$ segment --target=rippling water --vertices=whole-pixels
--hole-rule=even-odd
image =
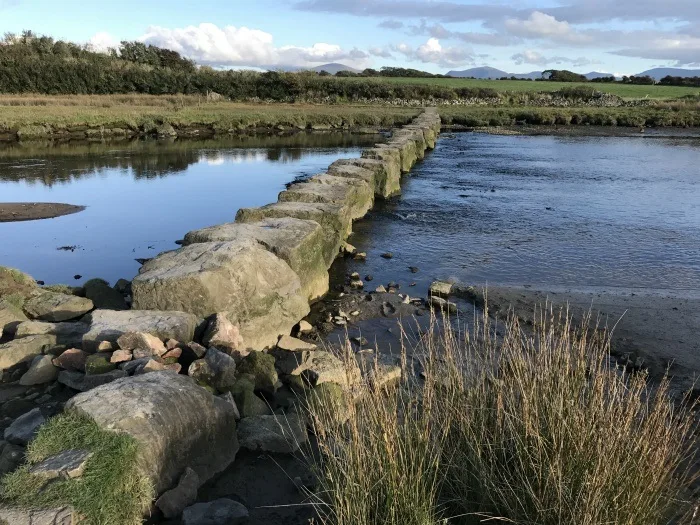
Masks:
[[[100,277],[113,282],[120,278],[132,278],[139,270],[138,258],[150,258],[162,251],[177,248],[174,242],[190,230],[233,220],[238,208],[273,203],[286,184],[298,176],[307,176],[323,171],[337,158],[359,156],[360,149],[383,139],[378,135],[298,134],[291,137],[237,138],[203,141],[139,141],[117,144],[87,144],[52,147],[45,145],[8,145],[0,149],[0,202],[58,202],[88,206],[83,212],[52,219],[0,224],[0,264],[18,268],[47,283],[79,283],[89,278]],[[59,250],[61,246],[75,249]]]
[[[442,135],[435,150],[404,179],[402,197],[377,207],[370,217],[356,224],[352,243],[370,256],[365,264],[341,262],[334,269],[336,282],[349,270],[373,275],[376,284],[394,280],[405,286],[414,282],[422,293],[433,278],[455,278],[472,284],[499,284],[562,287],[700,291],[700,140],[658,138],[510,136],[460,133]],[[388,261],[379,257],[382,252],[393,252],[394,258]],[[415,266],[421,270],[413,275],[407,267]]]

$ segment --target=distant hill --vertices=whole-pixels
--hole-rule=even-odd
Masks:
[[[643,76],[647,75],[650,76],[656,80],[659,80],[667,76],[684,77],[700,77],[700,69],[665,68],[655,68],[640,73],[634,76]]]
[[[471,78],[471,77],[479,79],[495,79],[510,75],[504,71],[495,68],[484,66],[486,67],[478,67],[460,71],[454,70],[447,73],[448,76],[460,78]]]
[[[331,74],[335,74],[340,71],[349,71],[355,73],[359,73],[361,71],[339,63],[330,63],[326,64],[312,68],[310,70],[318,72],[325,71]]]
[[[612,76],[612,74],[610,73],[594,72],[589,72],[584,75],[588,80],[592,80],[592,79],[608,77]]]

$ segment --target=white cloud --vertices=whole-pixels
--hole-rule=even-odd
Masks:
[[[382,58],[393,58],[393,56],[389,49],[377,47],[373,47],[368,49],[368,52],[370,55]]]
[[[514,55],[510,58],[518,65],[525,64],[532,64],[540,66],[545,66],[549,64],[561,64],[565,63],[573,65],[575,67],[579,67],[597,63],[598,62],[582,57],[573,59],[571,58],[559,56],[549,57],[545,56],[538,52],[533,50],[525,50],[522,52]]]
[[[119,41],[110,34],[106,32],[98,32],[88,41],[88,45],[89,49],[96,52],[105,53],[111,49],[119,48]]]
[[[590,42],[591,36],[576,31],[568,22],[558,20],[553,16],[538,11],[534,11],[527,19],[522,19],[508,18],[505,22],[505,26],[511,33],[525,38],[548,39],[559,42],[574,43],[580,44]]]
[[[474,63],[474,55],[472,51],[467,49],[455,47],[443,47],[437,38],[430,38],[426,43],[415,49],[407,44],[403,43],[393,46],[394,51],[402,54],[412,60],[418,60],[424,63],[433,63],[445,67],[451,67]]]
[[[140,38],[143,42],[171,49],[202,64],[218,66],[282,67],[286,66],[305,67],[343,60],[347,65],[362,66],[368,55],[359,49],[345,50],[337,45],[325,43],[317,43],[309,47],[289,46],[275,47],[273,36],[269,33],[260,30],[243,27],[227,26],[222,28],[210,23],[203,23],[199,25],[173,29],[156,26],[149,27],[146,34]]]

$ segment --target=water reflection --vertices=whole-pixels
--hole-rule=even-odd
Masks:
[[[153,257],[161,251],[177,248],[174,242],[190,230],[233,220],[238,208],[272,203],[286,184],[296,178],[322,172],[337,158],[359,156],[361,149],[384,139],[376,135],[324,134],[300,133],[289,137],[235,138],[202,140],[144,141],[50,145],[46,150],[40,145],[13,144],[0,148],[0,202],[60,202],[86,206],[85,210],[77,214],[44,220],[0,224],[0,264],[19,268],[48,283],[77,282],[93,277],[101,277],[113,282],[120,277],[132,278],[140,268],[137,259]],[[74,251],[59,251],[60,246],[78,246]],[[84,278],[75,282],[73,275],[80,275]]]

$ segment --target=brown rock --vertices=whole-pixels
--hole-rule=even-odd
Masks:
[[[162,341],[157,337],[148,333],[142,332],[126,332],[117,339],[117,343],[122,350],[134,350],[138,349],[144,351],[150,352],[150,355],[162,356],[166,352],[166,348]]]
[[[203,337],[203,343],[207,346],[213,346],[233,356],[242,358],[248,355],[249,351],[245,349],[244,342],[238,327],[229,321],[224,314],[218,313],[209,323],[206,331]]]
[[[182,353],[182,348],[174,348],[172,349],[167,351],[162,357],[165,359],[171,359],[169,358],[177,359],[181,357]]]
[[[110,360],[111,363],[120,363],[130,361],[132,358],[132,352],[128,350],[121,350],[121,349],[114,352],[111,357]]]
[[[68,370],[85,372],[85,365],[89,354],[79,349],[72,348],[65,351],[53,360],[53,364],[58,367]]]

